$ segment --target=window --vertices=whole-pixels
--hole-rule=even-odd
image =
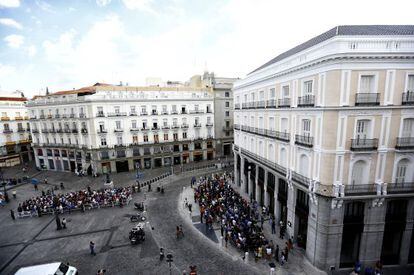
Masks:
[[[174,133],[173,135],[173,139],[174,141],[178,141],[178,133]]]
[[[185,125],[187,125],[187,118],[183,118],[182,120],[182,124]]]
[[[132,120],[131,123],[131,127],[132,129],[136,129],[137,127],[137,121],[136,120]]]
[[[104,132],[105,130],[104,122],[99,122],[99,130],[100,132]]]
[[[407,174],[409,163],[410,162],[406,159],[403,159],[398,162],[395,179],[396,184],[397,183],[403,183],[407,182]]]
[[[107,144],[106,138],[105,137],[101,137],[101,144],[102,146],[106,146]]]
[[[259,94],[259,100],[264,100],[265,96],[264,95],[264,91],[260,91]]]
[[[183,132],[182,135],[184,140],[185,139],[187,138],[187,132]]]
[[[177,118],[173,118],[173,126],[177,126],[178,120]]]
[[[312,95],[313,93],[313,81],[311,80],[309,81],[305,81],[303,84],[303,95]]]
[[[282,98],[289,98],[290,94],[289,96],[289,86],[285,85],[287,86],[283,86],[282,89]]]
[[[138,136],[137,135],[133,135],[132,138],[133,144],[138,144]]]
[[[177,112],[177,106],[176,105],[172,105],[172,112]]]
[[[374,76],[372,75],[362,75],[360,81],[360,93],[373,93],[374,91]]]
[[[225,92],[225,97],[230,97],[230,93],[229,92]]]
[[[270,99],[274,99],[276,97],[275,88],[271,88],[270,91]]]
[[[211,113],[212,112],[211,107],[211,106],[209,103],[206,108],[206,112],[209,113]]]
[[[154,143],[159,143],[159,138],[158,134],[154,134],[153,139],[154,137]]]
[[[143,129],[147,129],[147,121],[144,120],[142,123],[142,127]]]
[[[207,124],[209,124],[210,126],[211,122],[211,117],[207,117]]]
[[[130,106],[130,112],[131,114],[135,114],[136,112],[136,107],[134,106]]]
[[[166,119],[163,119],[163,126],[166,127],[168,126],[168,119],[164,118]]]
[[[4,126],[4,131],[10,131],[9,124],[4,124],[4,125],[3,128]]]
[[[186,112],[186,107],[184,104],[181,108],[181,113],[185,114]]]
[[[146,142],[148,142],[148,135],[144,135],[143,137],[143,141]]]
[[[155,115],[157,114],[157,107],[153,105],[152,108],[152,114]]]
[[[116,140],[118,144],[118,145],[122,145],[122,136],[118,136],[117,135]]]
[[[352,185],[367,184],[368,182],[367,174],[368,170],[366,161],[360,160],[356,162],[355,162],[353,166],[352,173],[351,183]]]
[[[169,137],[168,133],[165,133],[164,136],[164,141],[168,141],[168,135]]]
[[[103,107],[97,107],[98,116],[99,115],[103,115]],[[70,110],[73,111],[73,108]]]
[[[195,125],[199,125],[199,117],[195,117]]]
[[[68,144],[72,144],[71,139],[72,138],[68,138]]]
[[[162,111],[165,115],[167,112],[167,105],[162,105]]]
[[[197,103],[194,107],[194,108],[197,113],[199,109],[199,105]]]
[[[230,102],[228,101],[225,102],[225,107],[228,107],[226,108],[230,107]]]
[[[121,121],[117,121],[115,122],[116,124],[116,129],[121,129]]]
[[[268,126],[270,130],[275,130],[275,121],[274,117],[269,117],[269,126]]]
[[[230,116],[230,112],[228,111],[226,111],[225,114],[226,117],[229,117]]]
[[[120,107],[119,106],[115,106],[114,108],[115,114],[119,114],[120,112]]]
[[[7,112],[2,112],[2,117],[7,117]],[[42,111],[43,113],[43,110]]]
[[[408,75],[407,86],[407,92],[414,92],[414,75]]]
[[[310,132],[311,128],[310,127],[311,121],[309,119],[306,119],[302,120],[302,134],[305,136],[310,136]]]
[[[412,118],[408,118],[410,119],[404,119],[403,122],[402,137],[414,137],[414,119]]]
[[[145,114],[146,115],[147,114],[146,107],[147,106],[141,106],[141,114]]]
[[[370,121],[368,120],[359,120],[357,121],[356,130],[356,138],[359,139],[366,139],[369,135],[369,131]]]

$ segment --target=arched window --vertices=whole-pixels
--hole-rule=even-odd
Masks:
[[[274,162],[275,155],[274,152],[274,148],[273,144],[269,144],[268,149],[268,155],[269,153],[268,159],[273,162]]]
[[[309,159],[307,155],[303,154],[300,157],[299,166],[299,170],[300,174],[306,177],[309,177]]]
[[[279,159],[280,165],[282,165],[283,167],[287,167],[287,153],[285,148],[281,148],[280,153],[280,161]]]
[[[353,164],[352,173],[351,185],[356,185],[367,184],[368,182],[368,166],[365,160],[359,160]]]
[[[412,179],[412,172],[410,168],[410,162],[408,159],[404,158],[399,161],[397,165],[395,177],[395,182],[397,183],[401,183],[410,182]]]

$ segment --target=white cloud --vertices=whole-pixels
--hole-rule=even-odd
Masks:
[[[18,48],[22,45],[24,41],[24,37],[21,35],[12,34],[5,37],[4,40],[8,45],[9,47],[17,49]]]
[[[97,5],[101,7],[104,7],[108,5],[109,3],[110,5],[111,0],[96,0]]]
[[[36,2],[35,2],[38,7],[44,11],[52,13],[56,13],[56,12],[50,4],[44,1],[40,0],[36,0]]]
[[[153,0],[122,0],[123,4],[124,2],[125,7],[131,10],[136,10],[145,11],[151,13],[156,14],[156,12],[151,6],[151,4]]]
[[[12,8],[19,7],[20,5],[20,0],[0,0],[0,8]]]
[[[13,19],[9,18],[0,18],[0,24],[7,26],[16,28],[17,29],[22,29],[22,25]]]
[[[14,67],[9,65],[7,65],[0,63],[0,79],[4,79],[3,78],[8,76],[12,74],[16,71]]]
[[[27,47],[26,50],[27,53],[29,57],[32,57],[36,55],[37,51],[37,50],[36,46],[32,45],[31,45]]]

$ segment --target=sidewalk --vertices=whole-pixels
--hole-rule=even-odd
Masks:
[[[218,249],[222,250],[231,255],[232,257],[241,259],[245,256],[243,252],[229,243],[226,248],[224,240],[221,236],[220,225],[215,223],[213,226],[213,231],[214,237],[206,232],[204,224],[200,224],[200,212],[198,203],[194,203],[194,192],[189,183],[188,187],[185,188],[181,194],[180,201],[180,208],[184,216],[187,217],[188,221],[206,237],[217,244]],[[273,259],[269,260],[263,258],[255,262],[254,255],[249,252],[248,259],[243,260],[248,264],[253,266],[263,272],[270,273],[270,263],[274,263],[276,266],[274,274],[326,274],[325,272],[317,269],[306,259],[304,250],[295,246],[294,243],[294,248],[290,251],[288,260],[283,267]],[[285,243],[288,239],[279,239],[279,228],[276,229],[276,234],[271,234],[271,226],[268,220],[265,221],[263,230],[266,237],[269,241],[272,240],[275,246],[279,245],[280,253],[285,247]],[[185,197],[192,206],[191,218],[189,211],[184,205],[184,201]],[[236,191],[240,193],[239,187],[232,183],[232,188]],[[247,195],[243,194],[243,198],[249,200]]]

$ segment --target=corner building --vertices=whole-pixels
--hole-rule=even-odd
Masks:
[[[195,161],[210,160],[216,158],[214,134],[214,100],[212,90],[207,88],[175,87],[142,87],[120,86],[99,83],[76,90],[59,92],[46,96],[36,97],[27,104],[30,120],[36,165],[45,169],[60,171],[84,171],[89,174],[94,173],[120,172],[133,170],[139,168],[149,168],[174,165]]]
[[[414,238],[413,234],[414,200],[414,26],[338,26],[279,55],[234,84],[234,127],[235,181],[243,191],[262,205],[268,206],[278,221],[283,220],[287,226],[287,234],[301,247],[306,250],[306,256],[313,265],[323,270],[351,268],[358,259],[365,265],[372,265],[380,259],[384,265],[397,265],[404,266],[414,263]]]

